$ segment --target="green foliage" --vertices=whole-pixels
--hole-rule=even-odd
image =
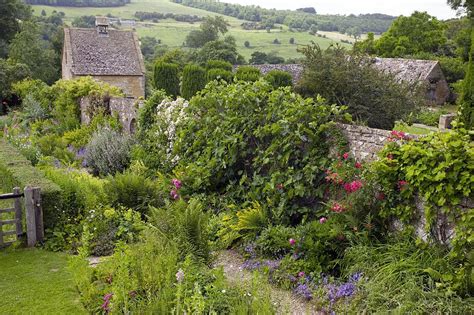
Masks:
[[[130,209],[122,208],[100,207],[96,209],[91,209],[87,215],[81,223],[82,227],[82,236],[81,241],[87,244],[91,255],[96,256],[107,256],[112,254],[118,242],[131,243],[136,242],[139,238],[140,231],[144,228],[140,213],[134,211]]]
[[[451,255],[459,260],[458,272],[469,274],[472,263],[472,246],[473,220],[472,209],[466,209],[461,206],[463,199],[471,196],[474,188],[474,180],[472,176],[474,161],[474,153],[469,137],[463,129],[447,133],[433,133],[416,141],[409,141],[400,145],[395,142],[390,143],[380,154],[381,160],[374,163],[374,174],[377,182],[386,197],[379,214],[386,217],[394,217],[408,222],[417,214],[414,197],[419,196],[424,202],[424,216],[426,220],[426,230],[430,232],[429,237],[437,242],[446,243],[446,235],[439,230],[443,228],[438,225],[439,220],[445,217],[455,225],[455,236],[452,242],[453,247]],[[467,284],[458,283],[457,290],[461,292],[466,291]]]
[[[295,237],[297,233],[294,228],[278,225],[276,226],[270,226],[263,230],[259,236],[256,241],[256,248],[259,253],[265,257],[269,257],[278,258],[290,253],[292,246],[289,242],[290,239]]]
[[[445,109],[427,108],[419,108],[421,109],[417,112],[412,113],[412,115],[407,119],[407,123],[418,123],[425,124],[425,125],[437,127],[439,124],[439,120],[441,115],[449,114],[449,111]]]
[[[352,301],[350,305],[344,305],[344,310],[349,312],[362,309],[372,312],[403,313],[441,313],[460,314],[469,313],[473,298],[463,299],[453,292],[453,276],[456,264],[446,254],[444,250],[432,245],[416,245],[413,239],[402,238],[392,235],[391,240],[386,244],[364,245],[356,245],[347,249],[344,258],[345,273],[349,275],[355,272],[361,272],[366,279],[359,283],[358,294]]]
[[[234,84],[220,84],[211,81],[200,95],[193,98],[180,114],[158,123],[157,129],[165,130],[171,127],[175,135],[180,137],[156,139],[154,143],[163,149],[161,156],[167,163],[176,165],[175,172],[184,175],[183,179],[194,192],[211,192],[224,193],[228,191],[233,196],[246,200],[261,201],[262,207],[272,209],[270,220],[281,221],[299,220],[303,214],[316,210],[318,197],[322,195],[322,169],[327,162],[327,148],[325,140],[332,120],[337,119],[341,114],[341,109],[335,106],[330,106],[322,99],[305,99],[285,88],[275,90],[264,80],[253,83],[241,82]]]
[[[3,99],[11,97],[12,93],[12,84],[16,82],[24,79],[29,76],[31,73],[27,65],[13,62],[2,59],[0,59],[0,75],[2,79],[0,83],[0,98]]]
[[[16,0],[5,0],[0,3],[0,12],[2,12],[2,19],[0,19],[0,28],[2,31],[0,35],[0,58],[6,57],[8,50],[8,45],[14,37],[16,33],[20,31],[21,25],[21,21],[27,21],[31,16],[31,12],[29,6],[25,5],[22,1]]]
[[[45,228],[49,228],[53,226],[57,223],[55,219],[61,210],[61,200],[60,196],[62,192],[59,186],[47,179],[41,171],[32,166],[30,162],[13,147],[2,138],[0,138],[0,176],[2,179],[0,186],[1,191],[11,192],[14,187],[19,187],[22,189],[27,186],[37,187],[41,187],[41,193],[43,209],[43,216]]]
[[[128,171],[124,173],[116,173],[115,176],[109,176],[104,187],[112,206],[117,207],[121,206],[127,208],[137,211],[143,215],[147,215],[149,206],[159,206],[163,204],[163,196],[155,183],[151,180],[142,175],[141,175]]]
[[[232,64],[243,64],[245,60],[238,52],[234,37],[228,36],[223,40],[216,40],[208,42],[200,49],[197,55],[196,61],[203,64],[210,60],[222,60],[228,62]]]
[[[216,314],[273,314],[274,310],[265,286],[261,282],[260,278],[255,277],[250,284],[243,287],[227,284],[222,270],[212,270],[188,256],[183,256],[174,240],[165,236],[158,229],[150,228],[145,230],[142,242],[131,246],[123,246],[116,250],[115,254],[97,267],[93,269],[87,266],[86,254],[75,257],[71,260],[70,268],[74,275],[75,282],[81,294],[82,300],[89,312],[97,312],[105,309],[113,313],[121,312],[142,313],[155,313],[164,314],[169,313]],[[104,304],[106,298],[109,302]]]
[[[223,80],[229,83],[233,81],[233,74],[231,71],[225,70],[223,69],[215,68],[207,71],[206,80],[207,82],[217,80]]]
[[[92,136],[92,137],[86,148],[86,154],[85,159],[88,165],[96,175],[112,175],[118,172],[124,171],[130,163],[130,152],[132,144],[132,139],[127,135],[113,130],[109,127],[105,126],[101,130],[97,130]]]
[[[375,42],[375,47],[378,55],[385,57],[401,57],[407,55],[423,52],[436,53],[440,51],[442,47],[446,44],[447,40],[444,30],[444,25],[434,17],[424,12],[415,12],[409,17],[400,16],[395,20],[387,32],[383,34],[381,38]]]
[[[391,130],[396,120],[402,119],[424,102],[422,93],[418,83],[399,82],[391,75],[380,72],[368,62],[365,56],[354,53],[349,54],[342,48],[338,46],[332,46],[323,51],[317,44],[300,49],[306,58],[303,63],[305,69],[297,88],[299,92],[306,96],[313,96],[317,94],[327,98],[328,102],[346,106],[355,119],[367,123],[371,127]]]
[[[464,124],[464,128],[468,130],[474,129],[474,26],[471,30],[471,47],[469,57],[469,61],[466,76],[463,82],[463,87],[460,102],[459,120]]]
[[[80,113],[79,102],[81,97],[92,95],[98,95],[121,96],[119,89],[103,83],[98,83],[90,77],[80,77],[82,78],[71,80],[58,80],[50,89],[49,96],[53,101],[53,115],[59,124],[58,128],[60,132],[64,132],[78,128],[80,125]]]
[[[9,49],[9,58],[16,63],[20,63],[28,66],[34,79],[39,79],[49,84],[51,84],[59,78],[59,69],[55,67],[55,61],[56,55],[49,42],[42,39],[40,31],[37,25],[32,22],[24,22],[21,32],[17,33],[11,43]]]
[[[164,90],[167,95],[176,96],[179,94],[179,86],[178,65],[164,62],[159,60],[154,67],[154,87],[158,90]]]
[[[233,68],[232,64],[226,61],[220,60],[208,60],[206,64],[206,70],[219,69],[225,70],[231,72]]]
[[[144,134],[151,128],[155,121],[154,119],[156,116],[156,109],[159,104],[166,98],[166,93],[162,90],[156,90],[148,97],[143,106],[139,109],[138,114],[138,123],[140,130],[140,134]]]
[[[192,198],[188,203],[179,198],[179,200],[169,203],[165,207],[158,209],[157,208],[151,209],[150,222],[153,226],[175,241],[179,249],[179,254],[182,259],[189,255],[204,263],[210,263],[210,256],[208,232],[208,215],[203,212],[203,205],[198,201]]]
[[[219,33],[224,34],[228,31],[228,24],[223,17],[219,16],[215,16],[213,17],[209,16],[204,18],[199,30],[194,30],[189,33],[186,38],[185,42],[188,47],[196,48],[203,47],[206,43],[217,40],[219,36]]]
[[[108,198],[104,191],[104,182],[83,171],[61,169],[57,169],[49,166],[43,166],[42,169],[48,179],[61,188],[54,196],[55,211],[47,216],[49,224],[45,226],[46,230],[47,242],[46,247],[51,250],[55,250],[74,249],[77,245],[82,227],[80,223],[91,210],[95,210],[108,203]]]
[[[291,74],[285,71],[275,70],[271,70],[271,71],[267,73],[264,77],[264,79],[270,83],[274,88],[284,87],[293,85],[292,77]]]
[[[244,81],[253,82],[258,81],[261,76],[261,73],[259,69],[255,67],[249,66],[240,66],[237,70],[235,74],[235,78],[240,81]]]
[[[181,93],[182,97],[186,99],[190,99],[198,92],[204,88],[206,81],[206,73],[205,69],[197,65],[190,64],[185,66],[183,70],[182,76],[181,89]]]

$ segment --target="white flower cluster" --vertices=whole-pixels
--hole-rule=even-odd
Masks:
[[[180,158],[177,156],[173,156],[173,150],[174,144],[176,140],[176,127],[186,119],[186,115],[185,110],[189,105],[188,101],[182,98],[177,98],[176,100],[164,99],[157,107],[157,116],[158,128],[156,131],[158,136],[163,133],[167,138],[166,155],[169,162],[173,164],[177,163]]]

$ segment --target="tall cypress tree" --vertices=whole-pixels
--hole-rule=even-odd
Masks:
[[[474,28],[471,24],[471,46],[469,56],[469,62],[467,71],[464,79],[460,105],[459,116],[459,121],[463,123],[465,128],[469,130],[474,129]]]

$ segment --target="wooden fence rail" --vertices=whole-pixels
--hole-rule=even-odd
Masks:
[[[37,242],[43,241],[44,237],[43,216],[41,204],[41,193],[40,188],[34,187],[26,187],[22,194],[20,188],[17,187],[13,189],[13,193],[4,194],[0,195],[0,200],[8,200],[13,199],[13,207],[10,208],[0,209],[0,248],[9,245],[15,241],[5,241],[4,236],[16,235],[16,241],[24,234],[23,227],[23,215],[21,198],[24,199],[26,218],[26,223],[27,245],[30,247],[35,246]],[[13,213],[14,219],[1,219],[1,215],[5,213]],[[2,227],[6,225],[15,225],[15,230],[4,231]]]

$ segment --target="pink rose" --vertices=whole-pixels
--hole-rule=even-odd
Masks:
[[[176,189],[180,189],[182,185],[182,182],[181,181],[177,179],[173,179],[172,182],[172,183],[175,187]]]
[[[292,246],[296,244],[296,240],[295,240],[292,238],[290,238],[289,241],[290,245],[292,245]]]
[[[343,157],[346,161],[349,157],[349,153],[347,152],[343,154]]]
[[[305,276],[305,273],[302,271],[298,273],[298,277],[302,278],[303,277]]]
[[[324,224],[327,220],[327,218],[325,217],[321,217],[323,218],[320,218],[319,222],[322,224]]]

